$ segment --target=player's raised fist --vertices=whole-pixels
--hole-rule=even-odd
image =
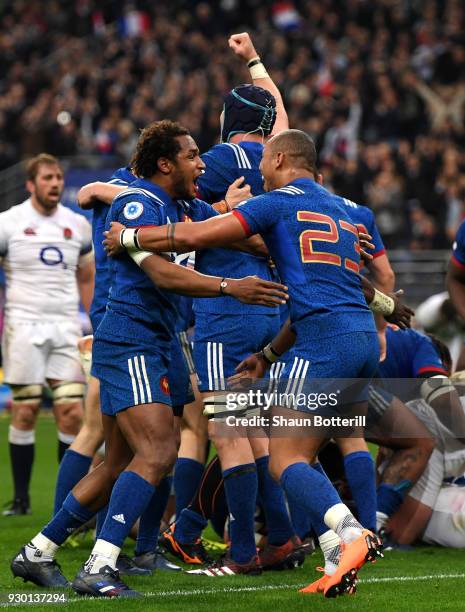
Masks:
[[[246,32],[242,32],[244,33],[234,34],[230,36],[228,43],[230,47],[234,52],[234,53],[242,58],[247,62],[254,58],[258,56],[258,54],[253,44],[249,34]]]

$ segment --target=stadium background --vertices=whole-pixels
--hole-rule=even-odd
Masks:
[[[246,67],[227,49],[228,34],[247,29],[283,96],[291,125],[305,130],[315,138],[327,188],[373,208],[397,276],[397,286],[405,289],[408,303],[415,305],[444,288],[445,266],[456,229],[465,215],[465,5],[459,0],[300,0],[288,1],[240,0],[151,2],[147,0],[121,2],[106,0],[15,0],[0,3],[0,211],[25,199],[23,160],[44,150],[62,158],[66,171],[65,204],[74,207],[77,188],[92,180],[106,180],[115,168],[128,162],[140,129],[152,120],[168,117],[188,126],[203,152],[218,140],[222,96],[233,86],[250,80]],[[436,556],[438,572],[443,561]]]

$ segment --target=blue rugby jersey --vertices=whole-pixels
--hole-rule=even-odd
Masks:
[[[263,178],[259,169],[264,147],[261,143],[244,141],[239,144],[225,143],[213,146],[202,158],[206,165],[206,171],[198,180],[199,197],[211,204],[224,198],[230,184],[242,175],[250,186],[253,195],[263,194]],[[240,278],[251,275],[256,275],[266,280],[275,280],[267,259],[235,250],[216,248],[196,252],[196,270],[205,274],[233,278]],[[254,314],[275,314],[279,307],[269,308],[264,306],[243,304],[230,297],[222,297],[213,299],[194,299],[194,312],[203,313],[237,315]],[[201,221],[213,215],[204,208],[196,205],[191,208],[195,212],[193,221]],[[202,212],[208,216],[202,217]]]
[[[289,288],[290,299],[289,310],[294,330],[305,338],[322,338],[355,331],[375,332],[374,320],[364,298],[358,273],[360,262],[358,232],[339,197],[332,194],[311,179],[300,178],[281,188],[254,198],[242,204],[233,212],[241,222],[248,235],[261,234],[276,265],[280,278]]]
[[[108,205],[97,201],[93,207],[92,226],[92,237],[94,250],[95,266],[95,276],[93,300],[90,311],[90,316],[94,332],[95,332],[105,312],[110,284],[110,274],[108,268],[108,260],[107,255],[102,243],[104,237],[103,233],[105,229],[105,222],[110,209]],[[128,168],[123,167],[115,171],[108,183],[122,186],[126,186],[134,180],[134,177]]]
[[[373,211],[368,207],[355,203],[350,200],[341,197],[340,199],[345,207],[354,224],[361,229],[372,236],[372,242],[375,248],[371,253],[375,259],[381,255],[385,254],[385,248],[380,234],[375,221],[375,217]]]
[[[463,221],[458,230],[456,236],[453,246],[452,251],[452,260],[457,266],[461,268],[465,268],[465,221]]]
[[[131,340],[144,329],[156,336],[158,341],[165,341],[169,343],[174,333],[177,315],[177,302],[172,293],[156,287],[149,278],[130,257],[126,252],[111,259],[109,266],[111,281],[106,313],[98,330],[99,334]],[[136,179],[125,191],[115,198],[107,218],[107,228],[111,221],[118,221],[128,227],[137,227],[158,226],[182,220],[177,214],[171,198],[165,191],[158,186],[143,179]],[[152,336],[146,338],[147,342],[154,340]]]
[[[430,337],[414,329],[398,330],[388,327],[386,331],[387,352],[385,360],[379,364],[379,373],[382,378],[392,379],[399,378],[404,379],[438,375],[448,375],[441,360],[440,356]]]

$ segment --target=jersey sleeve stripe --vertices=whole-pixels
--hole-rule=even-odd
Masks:
[[[252,232],[246,220],[242,214],[238,211],[233,209],[232,213],[239,221],[241,224],[247,236],[251,236]]]
[[[116,178],[114,179],[110,179],[108,182],[108,184],[114,184],[122,186],[125,186],[129,184],[128,182],[123,180],[123,179]]]
[[[251,165],[245,150],[242,147],[238,146],[241,153],[244,164],[245,164],[244,167],[248,169],[251,169]]]
[[[445,369],[437,366],[425,366],[423,367],[418,369],[418,374],[423,374],[427,372],[435,372],[446,375],[447,376],[448,374]]]
[[[241,168],[241,161],[237,150],[233,144],[231,143],[224,143],[228,146],[233,150],[236,160],[236,162],[239,168]]]
[[[381,256],[386,254],[386,249],[384,248],[380,250],[373,254],[372,255],[373,259],[375,259]]]
[[[462,269],[465,269],[465,264],[459,261],[455,256],[456,255],[452,255],[451,260],[455,265]]]

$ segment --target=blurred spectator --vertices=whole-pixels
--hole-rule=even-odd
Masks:
[[[308,131],[317,142],[326,185],[347,197],[373,207],[388,246],[410,246],[415,249],[447,247],[465,213],[465,6],[462,0],[284,0],[264,2],[257,0],[175,0],[171,2],[72,0],[45,2],[38,0],[8,0],[2,3],[0,49],[0,169],[45,149],[57,155],[87,154],[120,156],[122,164],[128,161],[139,129],[152,120],[165,117],[178,119],[188,126],[204,151],[217,141],[222,99],[228,88],[250,79],[246,68],[230,54],[226,38],[232,31],[250,31],[285,99],[291,125]]]

